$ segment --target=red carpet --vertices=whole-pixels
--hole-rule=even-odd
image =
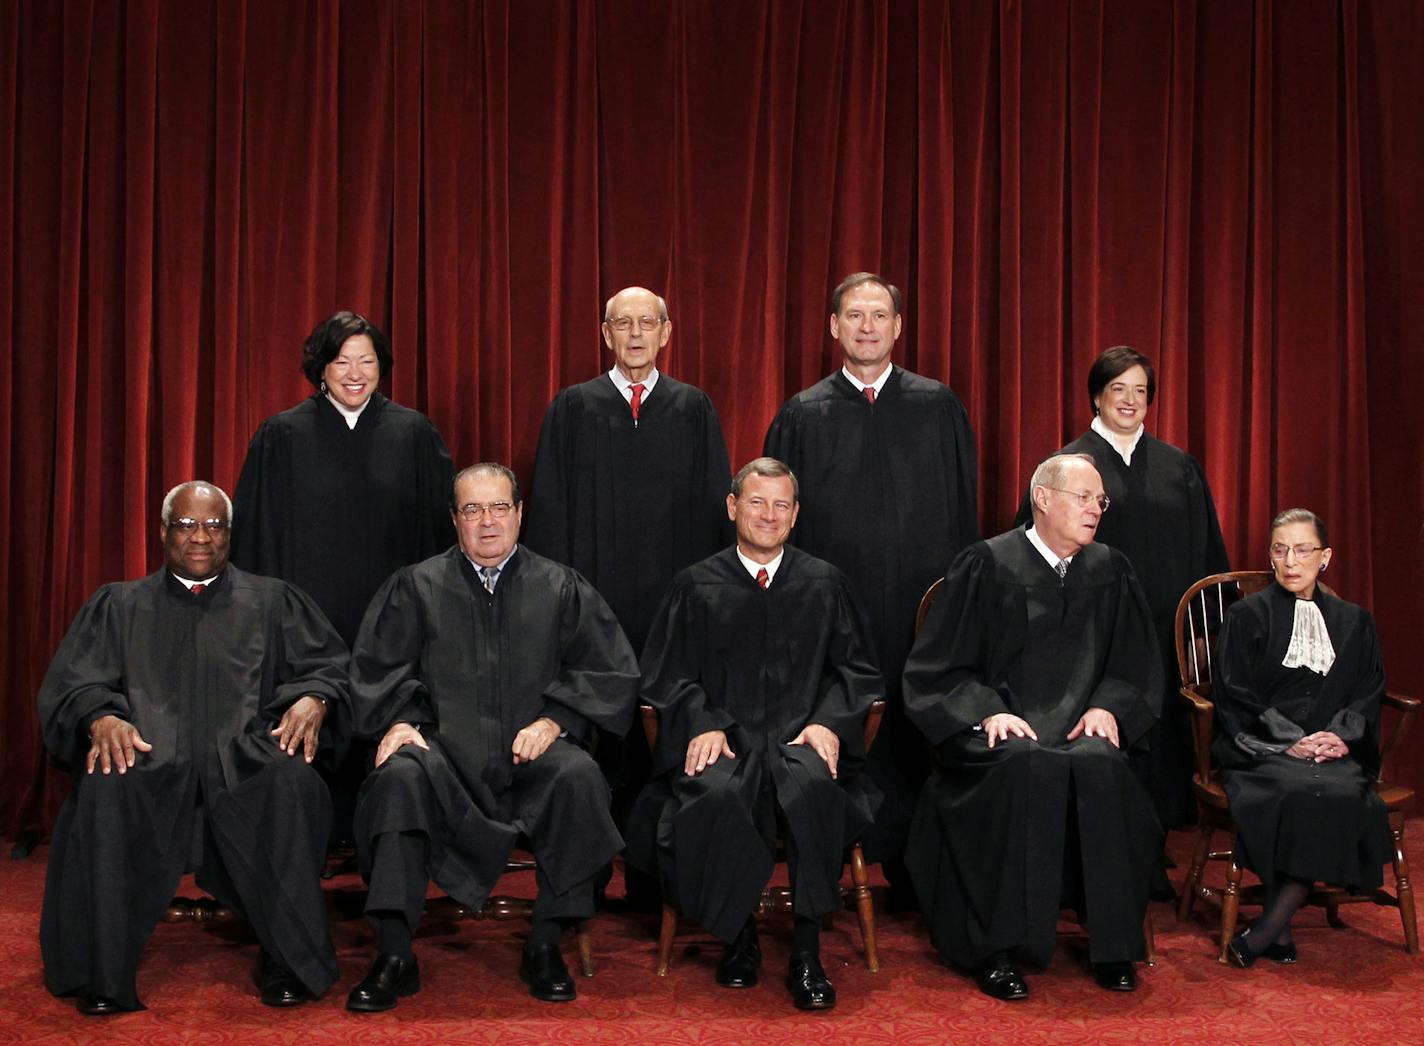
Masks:
[[[256,950],[241,930],[162,925],[147,951],[138,981],[149,1011],[102,1020],[80,1017],[69,1002],[50,997],[41,983],[37,930],[46,847],[25,861],[0,860],[0,1043],[64,1043],[106,1040],[126,1043],[223,1042],[383,1044],[489,1042],[945,1043],[1011,1041],[1018,1043],[1179,1042],[1424,1043],[1424,959],[1404,953],[1397,912],[1361,905],[1344,909],[1346,929],[1331,930],[1319,909],[1308,910],[1296,923],[1301,962],[1293,968],[1261,963],[1247,972],[1217,965],[1204,917],[1178,925],[1167,905],[1153,905],[1158,959],[1132,996],[1103,993],[1085,974],[1083,938],[1066,926],[1051,967],[1029,978],[1033,994],[1024,1004],[998,1004],[980,995],[969,980],[944,967],[931,952],[917,917],[878,914],[882,970],[872,976],[862,965],[855,919],[847,912],[823,938],[823,960],[839,991],[840,1005],[829,1014],[803,1015],[793,1009],[781,981],[790,928],[784,916],[763,932],[765,982],[740,993],[718,988],[711,975],[720,947],[691,927],[681,935],[669,978],[653,976],[656,917],[606,914],[594,922],[596,977],[578,980],[580,999],[567,1005],[540,1004],[529,998],[515,971],[526,925],[516,922],[427,923],[417,941],[424,991],[387,1014],[356,1016],[343,1010],[345,992],[362,976],[371,957],[372,934],[359,918],[333,922],[344,980],[326,998],[293,1011],[271,1011],[259,1005],[249,975]],[[1414,823],[1411,862],[1424,868],[1423,823]],[[1184,863],[1189,838],[1178,833],[1171,850]],[[333,889],[358,885],[349,878],[333,881]],[[564,954],[575,958],[571,935]]]

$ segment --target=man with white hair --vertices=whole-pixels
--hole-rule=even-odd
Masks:
[[[344,717],[348,701],[347,648],[313,601],[287,582],[245,573],[227,562],[233,509],[227,494],[211,483],[192,481],[175,487],[164,500],[160,529],[166,563],[144,579],[106,584],[81,609],[50,665],[37,700],[50,755],[73,771],[75,786],[57,820],[49,860],[40,931],[46,985],[57,997],[75,996],[79,1012],[97,1017],[142,1008],[134,982],[141,953],[186,871],[223,904],[245,916],[260,942],[257,977],[263,1004],[293,1006],[322,994],[338,975],[320,882],[330,815],[330,796],[312,764],[330,713]]]
[[[1159,714],[1161,666],[1149,609],[1126,556],[1094,541],[1099,520],[1110,504],[1093,461],[1088,455],[1058,455],[1041,464],[1032,476],[1032,523],[970,546],[956,560],[909,656],[903,681],[907,716],[939,751],[941,766],[925,785],[905,857],[936,947],[950,962],[972,971],[982,992],[1002,1000],[1023,999],[1029,990],[1015,962],[1048,963],[1060,907],[1075,907],[1085,918],[1094,977],[1105,990],[1130,991],[1137,987],[1133,961],[1146,958],[1141,928],[1162,836],[1150,798],[1130,769],[1126,750],[1142,739]]]

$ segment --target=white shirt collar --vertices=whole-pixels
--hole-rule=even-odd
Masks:
[[[857,378],[843,364],[842,373],[845,377],[858,391],[863,393],[864,389],[869,387],[874,389],[878,399],[893,369],[893,363],[886,366],[876,380],[868,385]]]
[[[516,544],[507,556],[499,563],[495,567],[497,574],[496,584],[503,571],[518,549],[518,544]],[[470,557],[461,549],[462,553],[473,568],[478,573],[482,572],[485,568]]]
[[[633,383],[627,377],[618,367],[614,366],[607,374],[623,396],[624,400],[630,403],[632,398],[631,387]],[[643,385],[642,402],[645,402],[655,386],[659,377],[659,371],[655,368],[639,383]]]
[[[205,586],[212,584],[221,575],[214,575],[208,578],[200,580],[192,580],[185,578],[173,573],[173,577],[191,591],[194,585],[201,584]]]
[[[358,408],[350,408],[340,402],[328,391],[326,397],[339,413],[350,429],[354,429],[361,415],[371,402],[374,393]]]
[[[1060,560],[1065,563],[1071,563],[1075,556],[1060,557],[1051,550],[1037,533],[1034,526],[1029,526],[1026,532],[1026,536],[1029,541],[1045,560],[1049,566],[1055,569]]]
[[[774,580],[777,570],[784,557],[784,547],[775,558],[766,563],[759,563],[744,555],[738,545],[736,549],[737,555],[742,564],[754,580],[760,570],[765,569],[768,574],[768,587]]]
[[[1092,430],[1103,438],[1113,450],[1117,452],[1126,464],[1130,465],[1132,456],[1145,431],[1145,425],[1139,424],[1134,434],[1129,437],[1124,437],[1114,432],[1103,422],[1100,416],[1095,415],[1091,423]]]

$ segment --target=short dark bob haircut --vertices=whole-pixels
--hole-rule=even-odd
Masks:
[[[1094,414],[1098,413],[1096,402],[1109,383],[1134,366],[1141,366],[1145,372],[1147,381],[1147,400],[1149,405],[1154,401],[1156,388],[1155,370],[1152,363],[1147,357],[1131,346],[1119,345],[1106,350],[1099,356],[1090,369],[1087,381],[1090,405]]]
[[[830,303],[830,315],[839,315],[842,299],[847,292],[862,285],[873,283],[885,289],[891,298],[893,315],[899,316],[903,311],[903,297],[900,289],[880,275],[868,272],[856,272],[846,276],[831,293]]]
[[[350,337],[366,334],[372,342],[379,364],[381,377],[388,375],[394,366],[389,340],[383,332],[363,316],[343,309],[317,324],[303,344],[302,371],[309,382],[319,390],[323,388],[323,370],[339,354],[341,347]]]

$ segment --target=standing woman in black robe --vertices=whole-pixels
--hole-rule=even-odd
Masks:
[[[1154,622],[1167,690],[1161,703],[1162,714],[1142,749],[1132,754],[1134,769],[1148,789],[1163,828],[1181,827],[1195,821],[1195,805],[1190,788],[1192,751],[1189,717],[1175,694],[1177,671],[1173,633],[1175,609],[1184,591],[1202,577],[1230,569],[1212,496],[1202,468],[1193,456],[1146,433],[1145,414],[1155,398],[1156,378],[1152,361],[1131,346],[1116,346],[1103,352],[1090,368],[1087,384],[1094,415],[1089,430],[1059,452],[1088,454],[1094,459],[1113,510],[1103,515],[1095,540],[1125,553],[1144,591]],[[1031,519],[1026,497],[1016,523],[1021,526]]]
[[[1316,581],[1332,559],[1325,524],[1312,511],[1296,508],[1280,513],[1272,523],[1270,554],[1275,580],[1268,588],[1228,608],[1219,642],[1215,691],[1216,735],[1213,747],[1237,827],[1236,862],[1257,874],[1267,893],[1262,915],[1228,944],[1232,963],[1246,968],[1262,955],[1281,964],[1297,961],[1290,922],[1316,880],[1368,891],[1382,886],[1382,866],[1391,856],[1391,838],[1386,807],[1371,785],[1379,765],[1378,737],[1384,672],[1372,615],[1323,591]]]
[[[365,317],[343,310],[318,324],[303,345],[302,371],[316,391],[303,402],[263,421],[250,443],[235,495],[232,560],[242,569],[294,582],[314,599],[350,647],[353,643],[365,610],[373,594],[396,569],[425,559],[453,545],[449,508],[453,471],[450,454],[434,425],[421,413],[396,404],[375,390],[379,381],[391,372],[393,361],[388,338]]]
[[[428,558],[454,544],[449,508],[453,476],[452,459],[438,431],[425,415],[397,404],[376,391],[379,380],[391,372],[393,360],[387,336],[360,314],[341,310],[317,325],[303,344],[302,371],[316,391],[300,404],[264,420],[251,441],[234,496],[232,561],[244,570],[288,580],[312,597],[350,649],[371,596],[396,569]],[[335,840],[349,838],[355,794],[364,771],[364,753],[353,749],[332,780]]]

